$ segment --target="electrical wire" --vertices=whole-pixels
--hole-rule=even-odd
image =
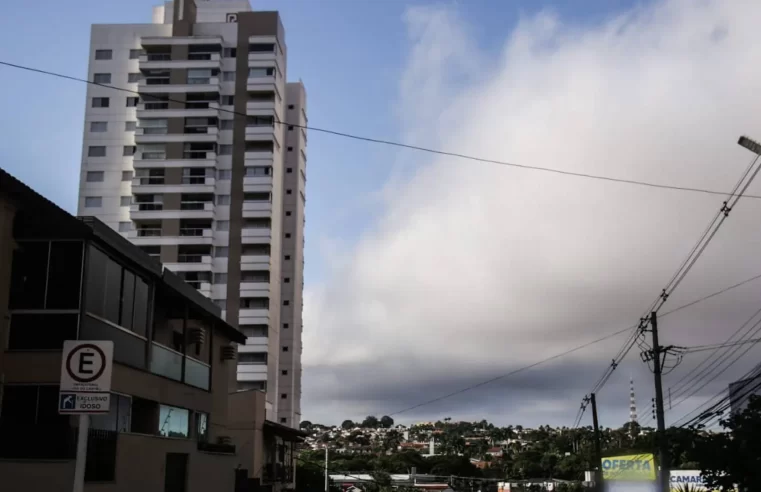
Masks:
[[[689,354],[718,349],[726,348],[751,343],[755,344],[756,343],[761,342],[761,337],[753,339],[729,343],[708,345],[688,347],[684,348],[683,354]]]
[[[713,195],[729,195],[725,192],[693,187],[671,185],[578,172],[546,167],[515,163],[442,150],[383,139],[369,137],[323,128],[299,124],[294,122],[280,121],[275,115],[274,122],[280,125],[286,125],[340,137],[411,150],[432,154],[469,160],[484,163],[493,164],[528,170],[540,171],[569,176],[669,190],[699,193]],[[96,82],[63,74],[4,61],[0,61],[0,65],[87,84],[143,96],[151,96],[131,89]],[[218,111],[248,117],[246,113],[237,112],[220,107]],[[161,101],[176,102],[185,102],[161,96]],[[745,195],[750,198],[761,199],[760,195]]]
[[[414,409],[452,397],[489,384],[495,381],[509,377],[516,374],[562,357],[600,342],[613,338],[637,327],[639,325],[634,325],[617,331],[544,359],[501,375],[494,377],[484,381],[438,397],[420,403],[389,414],[391,416],[407,412]],[[761,278],[761,275],[757,275],[748,279],[725,288],[696,300],[690,302],[676,308],[669,313],[664,314],[660,317],[665,317],[667,315],[698,304],[704,301],[725,293],[758,279]]]

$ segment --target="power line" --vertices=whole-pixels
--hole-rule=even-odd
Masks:
[[[639,325],[633,325],[586,343],[531,364],[481,382],[442,396],[428,400],[389,414],[391,416],[403,413],[466,392],[516,374],[570,354],[587,347],[622,334],[637,327]],[[757,275],[748,279],[730,286],[674,309],[669,313],[664,314],[663,316],[676,312],[690,306],[695,305],[755,280],[761,278],[761,275]]]
[[[274,115],[275,123],[351,139],[423,152],[432,154],[459,158],[484,163],[493,164],[528,170],[540,171],[569,176],[669,190],[691,192],[713,195],[734,196],[725,192],[700,188],[656,183],[651,182],[584,173],[546,167],[515,163],[442,150],[383,139],[369,137],[317,127],[299,124],[294,122],[281,121]],[[89,80],[49,71],[3,61],[0,61],[0,65],[55,77],[133,94],[150,97],[150,94],[143,94],[135,90],[94,82]],[[247,117],[247,113],[242,113],[220,107],[218,111]],[[160,101],[183,103],[187,102],[161,96]],[[750,198],[761,199],[761,195],[745,195]]]
[[[726,348],[750,343],[754,344],[760,342],[761,342],[761,338],[755,338],[755,339],[733,342],[729,343],[708,345],[688,347],[684,348],[683,351],[684,354],[689,354],[712,350]]]

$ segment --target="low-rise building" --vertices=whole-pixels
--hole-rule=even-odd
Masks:
[[[248,398],[236,394],[236,345],[245,342],[245,336],[220,318],[220,309],[200,293],[96,218],[75,218],[0,169],[0,474],[3,492],[68,492],[72,488],[78,419],[58,413],[61,351],[64,340],[111,340],[114,346],[110,413],[91,416],[85,477],[85,491],[158,491],[175,492],[281,490],[294,488],[292,443],[302,438],[296,431],[265,421],[264,392]],[[239,426],[245,415],[251,427]]]

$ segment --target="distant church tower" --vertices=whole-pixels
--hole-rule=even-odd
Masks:
[[[633,378],[630,378],[630,424],[637,424],[638,422],[637,416],[636,403],[634,387]]]

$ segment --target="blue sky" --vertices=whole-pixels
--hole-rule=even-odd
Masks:
[[[256,10],[280,10],[283,19],[289,52],[288,73],[289,80],[303,79],[308,91],[309,125],[393,140],[401,138],[393,107],[398,95],[400,74],[407,59],[409,43],[403,18],[407,8],[441,2],[390,0],[257,0],[251,3]],[[84,85],[0,66],[4,82],[3,105],[6,116],[0,123],[0,161],[3,167],[69,211],[75,212],[83,121],[85,89]],[[364,230],[372,225],[378,210],[370,194],[379,190],[389,177],[393,160],[414,164],[418,154],[312,132],[309,136],[306,283],[322,278],[321,249],[334,242],[350,243]],[[25,3],[16,3],[0,18],[0,56],[2,60],[80,77],[86,76],[90,23],[150,23],[151,9],[157,2],[146,0],[123,2],[80,0],[69,2],[43,0],[36,2],[32,11]],[[548,1],[523,0],[517,1],[470,0],[444,3],[455,7],[473,28],[472,33],[483,50],[495,53],[519,18],[547,8],[578,21],[593,23],[633,3],[624,0]]]

